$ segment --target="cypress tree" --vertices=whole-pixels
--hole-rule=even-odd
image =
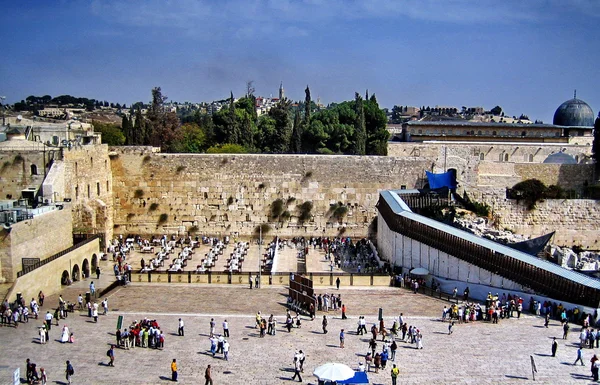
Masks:
[[[290,146],[290,151],[293,153],[302,153],[302,127],[303,123],[301,123],[299,111],[297,109],[294,116],[292,134]]]
[[[367,137],[366,132],[366,127],[364,111],[363,101],[359,94],[355,92],[355,107],[357,116],[355,124],[355,134],[354,155],[366,155],[366,141]]]
[[[599,114],[595,121],[594,126],[593,137],[594,137],[592,145],[592,157],[595,161],[595,168],[596,178],[600,177],[600,111]]]

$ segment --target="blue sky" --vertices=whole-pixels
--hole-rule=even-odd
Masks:
[[[149,101],[151,87],[161,86],[165,95],[176,101],[209,101],[226,97],[231,89],[237,97],[244,93],[246,80],[254,80],[257,95],[275,95],[282,80],[287,96],[295,100],[304,99],[304,88],[309,84],[314,100],[318,95],[323,103],[352,99],[355,91],[375,93],[381,105],[482,106],[489,109],[499,104],[510,115],[528,114],[532,118],[551,122],[555,108],[570,97],[576,87],[578,97],[588,102],[597,115],[600,106],[600,0],[469,1],[465,0],[157,0],[66,0],[12,1],[4,0],[0,17],[3,59],[0,68],[0,94],[15,103],[29,95],[68,94],[129,104],[136,101]]]

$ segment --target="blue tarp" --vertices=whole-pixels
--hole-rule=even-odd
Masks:
[[[337,381],[337,384],[368,384],[369,382],[367,375],[367,373],[365,372],[356,371],[354,377],[351,378],[346,380],[341,381]]]
[[[446,187],[450,189],[456,189],[456,183],[454,173],[450,171],[443,173],[436,174],[426,171],[426,174],[428,181],[430,189],[436,189]]]

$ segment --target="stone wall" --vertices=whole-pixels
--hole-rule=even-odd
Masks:
[[[590,145],[558,144],[538,144],[516,143],[512,144],[492,143],[472,143],[430,142],[420,143],[388,142],[388,155],[405,159],[423,159],[429,162],[427,170],[435,172],[443,172],[452,168],[457,170],[457,180],[460,191],[474,192],[478,190],[484,192],[487,187],[510,187],[516,183],[533,175],[539,175],[541,170],[544,179],[556,181],[550,184],[558,184],[562,186],[582,186],[585,180],[591,182],[593,177],[590,173],[589,165],[584,166],[580,169],[576,167],[566,168],[555,166],[541,165],[550,154],[562,151],[572,156],[581,163],[588,162],[591,149]],[[573,170],[578,170],[575,176],[571,175]]]
[[[510,163],[490,162],[484,161],[479,163],[477,185],[469,190],[473,192],[478,191],[485,194],[489,190],[511,188],[517,183],[529,179],[538,179],[547,186],[554,185],[558,185],[566,189],[571,189],[580,190],[586,183],[593,184],[594,176],[594,164],[579,164],[575,165],[563,164],[523,163]]]
[[[37,190],[41,185],[44,178],[44,162],[45,153],[36,151],[0,151],[0,199],[21,199],[21,191],[27,188],[32,187]],[[32,174],[32,165],[35,167],[36,174]]]
[[[73,232],[81,232],[88,233],[92,232],[104,234],[107,240],[112,237],[113,223],[112,190],[112,175],[107,145],[84,145],[65,150],[63,164],[59,166],[64,169],[64,180],[56,178],[58,191],[63,184],[62,196],[72,200],[73,224]]]
[[[252,235],[259,224],[269,223],[272,229],[269,236],[276,234],[285,236],[326,234],[337,235],[343,229],[344,234],[363,237],[376,214],[375,206],[380,189],[419,188],[423,182],[423,170],[431,166],[427,160],[418,158],[406,159],[382,157],[296,155],[249,155],[161,154],[148,147],[111,147],[111,158],[115,215],[115,233],[128,234],[185,233],[196,226],[201,234],[229,234]],[[277,199],[282,199],[292,218],[282,221],[269,219],[270,206]],[[311,218],[303,224],[298,223],[298,207],[305,201],[312,201]],[[331,217],[330,206],[339,201],[349,209],[340,223]]]
[[[7,282],[14,282],[18,272],[22,270],[22,258],[37,258],[41,260],[70,247],[73,243],[72,232],[72,221],[69,206],[62,210],[56,210],[37,216],[32,219],[19,222],[13,225],[10,231],[2,230],[0,238],[0,253],[2,276]]]
[[[15,284],[6,297],[11,301],[16,300],[16,293],[22,293],[27,304],[31,298],[36,298],[41,289],[47,297],[58,293],[65,287],[61,285],[61,278],[64,271],[71,273],[74,266],[81,267],[86,258],[89,264],[93,255],[99,253],[99,240],[96,239],[62,256],[53,261],[18,278]],[[101,290],[103,288],[96,286],[97,290]]]
[[[498,220],[498,227],[502,229],[508,229],[516,233],[534,237],[557,231],[551,242],[560,246],[565,246],[569,247],[578,246],[591,250],[600,250],[600,245],[597,241],[600,237],[600,202],[594,200],[574,199],[555,199],[538,202],[535,209],[528,211],[523,203],[500,198],[496,199],[490,197],[494,215]]]

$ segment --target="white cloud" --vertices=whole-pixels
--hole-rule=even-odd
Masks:
[[[197,33],[223,34],[240,38],[253,38],[258,32],[277,31],[296,37],[309,36],[310,26],[321,26],[325,23],[338,23],[363,20],[398,20],[407,19],[451,23],[479,24],[488,23],[536,23],[560,18],[565,10],[587,17],[600,15],[600,0],[539,0],[517,1],[480,0],[476,1],[464,0],[318,0],[224,0],[217,2],[206,0],[94,0],[91,5],[93,13],[110,21],[134,27],[160,27],[182,29]]]

